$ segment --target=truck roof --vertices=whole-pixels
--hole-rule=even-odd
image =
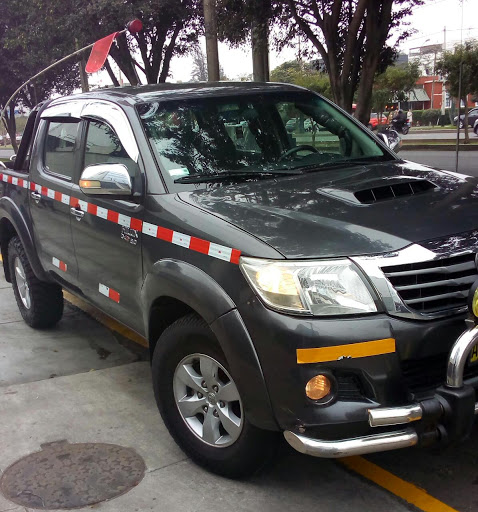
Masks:
[[[86,93],[81,93],[56,99],[52,103],[69,99],[91,98],[92,97],[112,100],[117,101],[121,98],[129,103],[140,103],[153,101],[165,96],[169,99],[178,99],[213,96],[233,96],[254,93],[295,91],[304,90],[303,88],[289,84],[278,83],[254,82],[197,82],[195,83],[166,83],[135,86],[111,87],[112,88],[99,89]]]

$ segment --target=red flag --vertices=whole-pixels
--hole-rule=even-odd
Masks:
[[[115,32],[95,42],[92,49],[91,53],[85,68],[86,72],[91,73],[96,72],[102,68],[105,62],[110,50],[113,40],[115,39],[119,32]]]

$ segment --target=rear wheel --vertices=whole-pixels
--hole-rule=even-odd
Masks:
[[[61,319],[63,312],[63,298],[61,286],[41,281],[34,274],[21,241],[18,237],[14,237],[9,241],[8,252],[8,260],[14,293],[19,310],[25,322],[30,326],[34,328],[45,328],[54,326]]]
[[[274,433],[261,430],[250,424],[244,409],[242,398],[223,354],[212,332],[204,321],[196,315],[189,315],[177,321],[164,331],[158,342],[154,353],[152,365],[154,391],[159,410],[170,433],[181,448],[197,463],[211,471],[232,478],[249,476],[258,470],[269,460],[275,449],[277,437]]]

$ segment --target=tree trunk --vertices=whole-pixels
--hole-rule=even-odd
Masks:
[[[208,74],[208,81],[219,81],[220,79],[219,61],[218,54],[217,30],[216,9],[216,0],[203,0],[204,16],[206,47]]]
[[[119,87],[121,85],[120,84],[117,78],[114,73],[113,69],[112,68],[107,58],[105,62],[105,67],[113,84],[115,87]]]
[[[269,57],[268,34],[268,17],[264,0],[256,0],[256,14],[252,24],[251,36],[253,69],[253,80],[255,81],[266,82],[270,80],[269,71]]]

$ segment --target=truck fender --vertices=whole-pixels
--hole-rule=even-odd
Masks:
[[[33,271],[37,278],[44,281],[51,281],[43,268],[36,252],[32,234],[26,222],[25,217],[21,212],[17,205],[8,197],[2,197],[0,200],[0,222],[5,218],[11,223],[16,233],[19,237],[25,250]],[[7,253],[7,241],[4,242],[3,234],[0,230],[0,239],[2,242],[1,250],[4,257]],[[8,262],[6,256],[3,263],[6,277],[9,278]]]
[[[274,417],[261,365],[251,338],[234,302],[218,283],[202,270],[188,263],[179,260],[165,259],[155,263],[145,279],[142,290],[142,301],[145,313],[145,326],[149,327],[149,314],[155,300],[162,297],[171,297],[187,305],[206,321],[215,335],[227,360],[243,400],[243,405],[249,421],[257,427],[270,430],[279,430]]]

